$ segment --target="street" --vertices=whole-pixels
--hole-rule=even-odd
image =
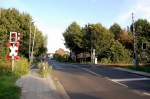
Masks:
[[[71,99],[116,99],[149,99],[150,97],[149,95],[150,91],[150,84],[149,86],[150,79],[147,77],[142,76],[126,72],[112,68],[108,67],[100,66],[96,66],[98,67],[88,65],[78,64],[70,64],[60,63],[53,61],[49,61],[50,64],[53,64],[54,72],[55,76],[57,77],[60,82]]]

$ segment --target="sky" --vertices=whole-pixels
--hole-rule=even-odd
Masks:
[[[48,47],[48,52],[55,52],[58,48],[62,48],[66,49],[64,45],[64,39],[62,35],[62,34],[65,30],[72,22],[76,21],[79,25],[83,27],[85,24],[92,23],[100,23],[104,25],[104,26],[108,28],[115,22],[116,22],[121,25],[122,28],[125,28],[131,24],[131,14],[133,11],[136,20],[139,18],[143,18],[149,20],[150,22],[150,0],[0,0],[0,7],[3,8],[13,8],[11,7],[18,9],[19,11],[29,13],[32,17],[35,23],[35,24],[38,28],[40,30],[44,33],[43,34],[48,36],[48,42],[47,49]]]

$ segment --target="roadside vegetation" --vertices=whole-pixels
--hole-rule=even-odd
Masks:
[[[15,85],[16,81],[16,80],[20,77],[15,74],[11,72],[0,72],[0,99],[20,99],[21,94],[21,90],[20,87],[19,87]]]
[[[50,65],[46,62],[42,62],[38,64],[39,71],[38,71],[42,78],[43,77],[48,77],[52,72],[52,66],[48,66]]]
[[[147,65],[143,66],[137,66],[139,67],[132,66],[128,66],[127,69],[129,69],[139,71],[150,73],[150,65]]]
[[[97,58],[99,63],[102,64],[133,64],[133,56],[134,58],[133,49],[133,42],[134,44],[133,36],[133,32],[132,34],[133,29],[133,25],[132,24],[126,28],[123,29],[118,23],[114,23],[110,28],[107,28],[100,23],[92,24],[89,23],[82,27],[76,22],[73,22],[67,27],[63,34],[65,42],[65,46],[71,51],[72,59],[76,61],[77,62],[82,62],[83,60],[87,62],[90,62],[90,56],[93,49],[95,49],[95,55]],[[150,30],[150,22],[145,19],[139,19],[134,22],[135,27],[135,31],[137,34],[137,41],[138,53],[138,57],[139,63],[143,63],[142,62],[144,59],[144,63],[150,63]],[[144,50],[142,45],[145,43],[146,45]],[[143,57],[143,52],[145,53]]]
[[[29,36],[31,31],[31,40],[33,40],[33,34],[35,31],[36,28],[35,44],[34,47],[34,51],[33,55],[36,57],[40,57],[41,55],[45,54],[47,50],[46,46],[47,38],[48,37],[44,36],[42,32],[38,30],[39,29],[35,26],[31,16],[28,13],[20,12],[16,9],[14,8],[5,9],[1,8],[0,28],[0,99],[20,99],[21,92],[21,88],[20,88],[15,84],[17,79],[18,79],[23,75],[24,75],[28,74],[29,70]],[[6,56],[9,55],[10,50],[9,49],[8,45],[9,41],[9,33],[11,32],[16,32],[20,33],[20,44],[18,54],[18,55],[22,57],[19,60],[15,60],[15,62],[14,71],[12,71],[11,63],[11,59],[9,60],[6,59]]]
[[[21,88],[17,86],[16,87],[16,83],[17,79],[18,79],[23,75],[27,74],[29,71],[29,67],[27,59],[23,58],[22,58],[19,60],[15,61],[15,65],[14,70],[12,73],[11,62],[10,60],[1,59],[0,62],[0,87],[1,85],[0,90],[0,99],[20,99],[21,92]]]

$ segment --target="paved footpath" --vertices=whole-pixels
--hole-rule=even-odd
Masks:
[[[55,85],[54,84],[51,78],[52,77],[43,78],[39,77],[36,73],[35,71],[31,71],[33,72],[28,75],[22,77],[16,82],[18,86],[20,86],[22,89],[22,94],[21,99],[61,99],[59,95],[57,94]]]

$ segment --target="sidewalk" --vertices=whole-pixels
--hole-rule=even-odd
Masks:
[[[57,94],[55,85],[54,84],[51,78],[52,77],[43,78],[39,77],[37,73],[35,72],[37,71],[32,71],[30,74],[22,77],[15,83],[22,88],[22,94],[21,99],[61,99],[59,95]]]

